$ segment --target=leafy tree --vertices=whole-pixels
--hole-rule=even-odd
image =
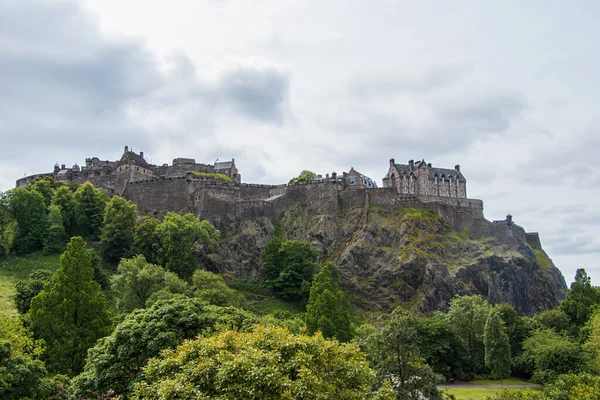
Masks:
[[[217,245],[220,233],[215,229],[211,223],[205,220],[200,220],[192,214],[187,214],[182,216],[175,213],[169,212],[161,223],[156,226],[155,234],[159,242],[157,250],[157,261],[168,270],[176,273],[183,278],[189,278],[198,265],[197,253],[201,251],[212,251]]]
[[[275,233],[265,245],[261,252],[261,258],[263,275],[266,281],[269,282],[275,281],[278,277],[283,268],[279,251],[284,240],[281,231],[280,225],[277,223]]]
[[[416,317],[411,313],[398,307],[391,314],[388,319],[384,321],[381,329],[364,341],[364,347],[371,361],[381,380],[388,379],[396,390],[396,399],[442,399],[441,395],[436,386],[439,379],[424,362],[419,352],[418,339],[418,323]]]
[[[306,309],[306,320],[307,330],[310,335],[320,330],[325,338],[335,338],[343,342],[351,340],[353,336],[353,327],[350,316],[350,305],[344,292],[339,287],[334,271],[337,267],[331,263],[325,263],[314,277],[310,290],[309,300]]]
[[[134,232],[133,254],[140,254],[144,255],[147,261],[153,263],[157,264],[158,239],[156,233],[156,229],[160,222],[160,221],[154,218],[149,218],[144,220],[141,224],[137,225]]]
[[[296,177],[292,178],[289,182],[289,184],[308,182],[316,178],[317,175],[313,172],[308,170],[304,170]]]
[[[326,340],[319,334],[314,336],[294,335],[280,327],[264,327],[259,325],[251,332],[243,333],[228,331],[212,337],[203,337],[182,343],[176,350],[164,352],[162,357],[150,361],[144,372],[143,381],[135,385],[134,399],[159,399],[164,398],[201,399],[364,399],[370,394],[374,376],[364,356],[355,343],[345,344]]]
[[[52,204],[57,206],[60,208],[63,219],[63,225],[66,231],[70,235],[74,235],[76,226],[75,217],[75,203],[74,194],[72,190],[67,186],[61,186],[56,189],[52,198]]]
[[[528,337],[535,328],[531,318],[529,317],[519,316],[513,306],[506,303],[502,303],[495,306],[505,326],[507,335],[508,335],[511,348],[511,356],[516,357],[521,354],[523,341]]]
[[[35,180],[29,185],[25,189],[31,191],[36,191],[42,195],[44,199],[44,202],[46,207],[50,206],[55,190],[55,184],[53,180],[47,176],[43,178],[39,178]]]
[[[489,313],[485,326],[484,333],[485,357],[485,365],[490,369],[492,374],[496,379],[509,377],[511,367],[510,344],[508,336],[505,330],[504,324],[497,309],[492,308]]]
[[[575,326],[580,327],[584,325],[593,310],[593,306],[600,303],[600,291],[591,285],[591,280],[584,269],[578,269],[575,276],[575,280],[571,285],[566,297],[559,305],[559,309],[564,312]]]
[[[47,212],[43,197],[39,192],[23,189],[15,189],[12,194],[10,201],[10,210],[13,217],[17,222],[17,233],[14,242],[15,250],[20,254],[26,254],[43,248],[44,239],[47,233]]]
[[[311,244],[292,240],[284,240],[277,249],[275,240],[269,247],[263,251],[262,256],[264,262],[266,260],[268,266],[266,274],[269,278],[266,283],[277,295],[285,299],[298,300],[307,300],[310,290],[310,286],[315,270],[317,255],[316,251],[312,249]]]
[[[448,320],[451,327],[462,342],[468,356],[469,362],[468,368],[472,376],[483,368],[485,351],[483,339],[485,325],[491,306],[484,298],[478,295],[472,295],[470,296],[457,296],[451,301],[449,311],[447,315]]]
[[[15,285],[16,293],[14,299],[18,313],[25,314],[29,311],[31,299],[41,292],[44,288],[51,280],[53,272],[47,270],[42,269],[32,272],[27,280],[18,280]]]
[[[117,306],[120,311],[127,313],[137,308],[146,308],[148,299],[155,293],[164,290],[174,293],[187,293],[189,290],[187,283],[181,280],[176,274],[167,271],[159,265],[152,264],[147,262],[143,255],[138,255],[130,259],[122,259],[117,268],[117,272],[111,279],[111,286],[117,298]],[[170,279],[167,277],[171,275]]]
[[[104,216],[104,210],[106,203],[106,196],[105,192],[97,190],[89,181],[79,186],[74,195],[74,212],[75,220],[79,232],[85,237],[96,241],[99,237],[103,222]]]
[[[536,331],[523,343],[523,352],[517,361],[524,366],[524,369],[532,375],[532,381],[539,383],[547,383],[555,380],[557,376],[562,374],[586,372],[589,368],[589,362],[588,355],[583,353],[580,345],[572,340],[567,336],[563,334],[559,334],[550,329],[546,329]]]
[[[65,246],[68,239],[65,231],[63,218],[59,207],[55,205],[51,205],[48,209],[48,231],[44,241],[44,253],[49,254],[59,253],[64,251]]]
[[[192,282],[195,289],[194,296],[211,304],[222,306],[240,306],[244,300],[244,296],[238,291],[227,286],[222,276],[205,270],[196,270],[193,275]]]
[[[181,296],[177,298],[158,302],[148,309],[138,309],[129,314],[113,331],[110,335],[99,340],[94,347],[89,350],[84,372],[73,380],[74,393],[83,396],[90,390],[101,393],[108,393],[111,389],[117,394],[126,394],[140,377],[148,359],[159,355],[159,351],[177,346],[185,339],[196,337],[200,333],[209,333],[223,329],[233,329],[248,330],[255,322],[253,316],[239,309],[209,305],[199,300]]]
[[[570,319],[563,311],[558,309],[556,310],[547,310],[534,315],[533,319],[537,325],[541,328],[548,328],[552,329],[558,333],[564,332],[569,333],[572,331],[572,327]]]
[[[445,314],[438,313],[431,317],[425,317],[417,318],[417,337],[420,353],[426,362],[436,373],[444,375],[446,378],[455,377],[463,378],[464,374],[464,369],[468,364],[462,342],[460,341],[455,332],[451,328],[446,318]]]
[[[104,336],[110,321],[105,308],[106,301],[98,283],[94,281],[94,271],[90,254],[82,237],[73,237],[67,246],[67,250],[60,256],[60,267],[55,273],[50,284],[31,300],[30,314],[32,325],[39,336],[45,340],[48,345],[48,365],[52,370],[64,373],[77,373],[83,366],[87,349],[93,345],[98,338]]]
[[[596,309],[586,324],[586,329],[588,336],[584,348],[592,356],[594,364],[597,370],[600,371],[600,310]]]
[[[22,324],[19,318],[10,316],[0,311],[0,398],[5,399],[50,398],[55,391],[52,384],[47,378],[47,374],[43,362],[38,359],[43,350],[38,342],[34,341],[29,333]]]
[[[108,201],[104,213],[104,221],[101,233],[100,247],[101,253],[105,259],[113,262],[117,262],[123,257],[129,254],[134,241],[134,231],[136,224],[137,207],[132,203],[119,196],[115,196]]]
[[[0,257],[8,255],[13,246],[14,240],[17,234],[18,226],[17,222],[13,217],[10,211],[10,199],[12,195],[12,191],[4,193],[0,191]]]

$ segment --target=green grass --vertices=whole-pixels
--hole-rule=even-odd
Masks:
[[[484,379],[480,380],[476,379],[473,382],[473,384],[478,385],[498,385],[502,384],[507,385],[509,384],[512,385],[516,384],[521,385],[530,384],[527,380],[515,377],[511,377],[501,381],[499,380],[494,380]]]
[[[54,271],[59,267],[59,255],[45,255],[41,253],[36,253],[21,257],[16,256],[0,259],[0,310],[11,313],[17,313],[13,299],[15,292],[15,285],[17,281],[27,279],[30,273],[38,269],[46,269]]]
[[[550,260],[548,256],[543,249],[536,249],[534,250],[536,257],[537,261],[539,265],[542,270],[546,270],[550,265]]]
[[[501,393],[502,393],[503,389],[497,388],[452,388],[442,390],[447,393],[455,396],[457,400],[465,400],[469,399],[476,400],[484,400],[490,397],[495,397]]]
[[[220,179],[234,184],[234,180],[230,177],[224,174],[216,173],[211,173],[193,172],[193,175],[200,177],[209,178]]]
[[[260,313],[267,314],[273,314],[279,311],[286,311],[292,314],[298,314],[304,312],[304,307],[300,303],[282,300],[282,299],[273,298],[265,301],[258,302],[251,304],[251,308],[256,311]]]

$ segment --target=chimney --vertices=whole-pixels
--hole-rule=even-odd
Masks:
[[[394,166],[395,164],[395,160],[396,159],[392,158],[390,160],[390,166]]]
[[[460,173],[460,165],[455,165],[455,170]]]
[[[144,155],[143,151],[140,151],[140,157],[144,158]]]
[[[65,164],[61,164],[61,169],[63,169],[64,170],[66,166]]]
[[[414,167],[414,160],[409,160],[408,162],[411,169],[415,168]]]
[[[433,164],[429,163],[427,164],[429,168],[432,168],[432,165]]]
[[[126,146],[124,147],[124,151],[126,154],[129,150],[128,151],[128,146]]]

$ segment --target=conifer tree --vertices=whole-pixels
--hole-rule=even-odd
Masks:
[[[92,240],[97,240],[99,236],[103,221],[103,217],[106,200],[106,193],[97,190],[91,183],[86,182],[78,188],[74,195],[74,214],[76,223],[79,231],[83,236]]]
[[[492,308],[489,313],[485,326],[484,333],[485,357],[485,365],[490,369],[493,377],[502,379],[510,376],[511,363],[510,342],[500,315],[496,308]]]
[[[310,291],[309,299],[307,307],[306,321],[308,333],[313,334],[317,331],[321,331],[325,338],[329,338],[334,337],[343,342],[348,341],[353,338],[353,327],[350,316],[350,306],[343,291],[340,290],[336,277],[335,271],[337,267],[333,264],[328,262],[324,263],[319,273],[314,276]]]
[[[106,301],[98,283],[94,279],[94,272],[91,256],[82,237],[73,237],[67,246],[67,250],[60,257],[60,267],[55,273],[50,284],[31,300],[30,314],[32,325],[37,334],[46,341],[48,348],[48,367],[54,371],[67,374],[77,374],[84,366],[87,349],[93,345],[97,339],[105,335],[110,321],[105,307]]]
[[[123,256],[128,256],[134,241],[134,231],[136,223],[137,208],[133,203],[119,196],[115,196],[108,201],[104,213],[104,223],[101,232],[100,248],[103,257],[109,261],[118,262]]]
[[[67,237],[64,226],[63,218],[60,207],[51,204],[48,210],[48,232],[44,241],[44,252],[47,254],[59,253],[64,250],[65,245],[67,241]]]

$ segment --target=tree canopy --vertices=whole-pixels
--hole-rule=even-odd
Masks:
[[[107,203],[104,212],[104,219],[100,237],[100,247],[102,256],[108,261],[117,262],[122,258],[129,255],[134,241],[134,230],[136,225],[137,207],[131,202],[119,196],[113,196]]]

